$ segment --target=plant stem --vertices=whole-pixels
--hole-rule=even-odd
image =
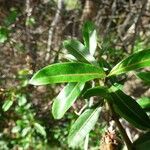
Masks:
[[[121,134],[123,139],[124,139],[124,141],[128,149],[129,150],[133,150],[133,146],[132,143],[129,138],[125,130],[119,120],[119,118],[115,112],[112,106],[112,104],[111,104],[108,102],[107,101],[110,110],[112,114],[112,116]]]

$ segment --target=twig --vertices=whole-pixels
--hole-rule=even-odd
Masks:
[[[32,1],[30,0],[26,0],[26,8],[25,12],[26,12],[25,29],[26,39],[25,45],[25,49],[27,50],[26,62],[29,68],[29,71],[30,69],[32,73],[33,72],[35,71],[36,63],[36,57],[37,59],[36,52],[36,44],[35,40],[36,41],[31,33],[31,28],[27,23],[29,20],[32,14],[33,10],[33,6],[31,4]]]
[[[114,14],[115,16],[116,10],[116,0],[114,0],[112,4],[111,10],[112,10],[111,18],[110,18],[108,23],[106,27],[106,29],[104,33],[104,38],[105,40],[105,36],[106,38],[109,31],[109,29],[111,25],[113,18]]]
[[[139,14],[138,18],[135,24],[135,28],[134,33],[132,40],[132,44],[131,53],[132,53],[134,46],[137,34],[138,35],[139,34],[138,29],[139,25],[141,21],[141,19],[144,13],[146,5],[147,5],[148,0],[143,0],[143,1],[140,13]]]
[[[52,42],[53,35],[55,27],[55,25],[56,27],[58,22],[59,22],[61,15],[60,14],[62,10],[64,2],[64,0],[58,0],[57,9],[55,16],[51,24],[51,26],[48,33],[47,49],[45,60],[48,61],[50,58],[50,54]]]
[[[115,112],[112,106],[113,105],[108,102],[108,105],[110,110],[112,114],[112,116],[121,134],[125,142],[128,149],[129,150],[133,150],[132,143],[129,138],[125,130],[120,122],[118,117]]]

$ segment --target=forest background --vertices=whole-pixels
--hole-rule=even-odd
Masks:
[[[103,53],[103,58],[109,61],[113,65],[115,64],[130,54],[146,48],[150,48],[150,0],[0,0],[0,107],[0,149],[8,150],[11,149],[17,150],[24,149],[30,150],[31,149],[69,149],[67,143],[67,137],[71,124],[77,119],[77,113],[84,104],[84,100],[78,100],[68,112],[62,120],[54,120],[51,111],[52,100],[57,95],[64,85],[42,86],[36,86],[36,87],[27,84],[33,73],[45,66],[54,63],[65,60],[66,52],[62,45],[62,41],[73,38],[82,41],[82,35],[81,30],[84,23],[88,20],[92,21],[95,24],[98,35],[98,46],[96,56],[97,60]],[[141,80],[136,78],[132,72],[127,75],[124,85],[124,91],[136,99],[143,97],[150,97],[150,90],[148,86],[144,84]],[[98,128],[90,132],[89,149],[99,149],[102,137],[107,129],[104,124],[96,124]],[[141,132],[134,129],[129,125],[123,121],[124,126],[127,128],[129,136],[134,140]],[[144,69],[149,71],[149,68]]]

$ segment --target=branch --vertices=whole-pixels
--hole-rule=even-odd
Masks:
[[[121,134],[123,138],[124,142],[125,142],[128,149],[129,150],[133,150],[133,148],[132,143],[127,135],[126,131],[125,130],[119,120],[119,118],[116,114],[113,108],[112,103],[111,105],[108,101],[108,105],[110,110],[112,114],[112,116]]]
[[[47,47],[46,57],[45,59],[47,62],[50,58],[50,53],[51,49],[52,41],[54,30],[60,20],[61,14],[60,16],[63,7],[64,1],[65,0],[58,0],[57,6],[57,10],[54,18],[51,24],[51,26],[48,32],[48,36]]]
[[[138,18],[135,24],[135,28],[133,37],[132,41],[132,45],[131,52],[132,53],[134,46],[137,34],[138,35],[139,34],[138,29],[139,25],[141,21],[141,19],[144,13],[146,5],[147,5],[148,0],[143,0],[143,1],[140,13],[139,14]]]

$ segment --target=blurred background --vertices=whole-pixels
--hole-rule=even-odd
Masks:
[[[53,98],[58,94],[63,85],[59,85],[41,86],[35,87],[28,85],[28,81],[34,72],[47,65],[65,60],[66,50],[61,46],[64,39],[74,38],[83,41],[81,29],[84,22],[88,20],[93,21],[96,27],[98,35],[98,47],[95,56],[97,60],[101,56],[110,62],[112,66],[130,54],[143,49],[150,47],[150,0],[0,0],[0,150],[56,150],[68,150],[67,141],[67,137],[71,124],[75,121],[78,116],[76,114],[85,103],[85,100],[78,100],[68,112],[62,120],[54,120],[51,113],[51,106]],[[137,99],[141,97],[150,97],[150,89],[140,80],[131,73],[126,78],[124,85],[124,91],[130,95]],[[106,129],[106,125],[102,120],[90,134],[89,149],[92,150],[99,150],[101,139]],[[133,139],[140,133],[126,123],[124,123],[129,132],[129,136]]]

